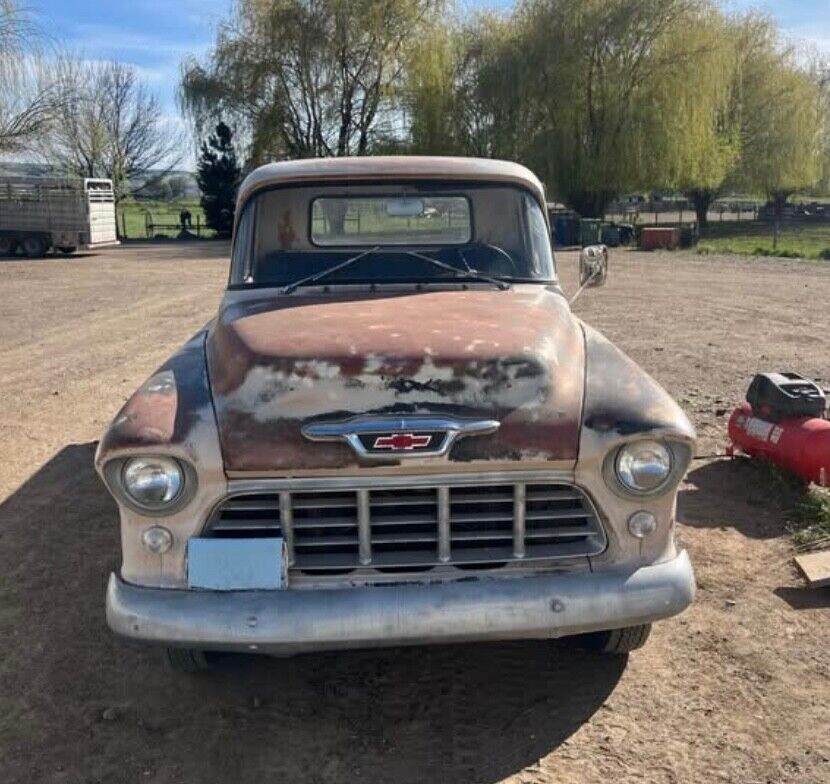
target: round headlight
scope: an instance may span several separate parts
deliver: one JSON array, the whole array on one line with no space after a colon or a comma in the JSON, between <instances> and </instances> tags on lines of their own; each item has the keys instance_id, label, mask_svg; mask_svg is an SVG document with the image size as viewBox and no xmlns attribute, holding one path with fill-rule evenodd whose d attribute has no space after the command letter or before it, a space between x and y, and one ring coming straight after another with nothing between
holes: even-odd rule
<instances>
[{"instance_id":1,"label":"round headlight","mask_svg":"<svg viewBox=\"0 0 830 784\"><path fill-rule=\"evenodd\" d=\"M672 465L671 453L663 444L653 441L640 441L625 446L619 451L616 462L616 476L624 487L636 493L647 493L656 491L663 485L671 473Z\"/></svg>"},{"instance_id":2,"label":"round headlight","mask_svg":"<svg viewBox=\"0 0 830 784\"><path fill-rule=\"evenodd\" d=\"M132 458L123 465L122 478L124 490L137 505L153 509L160 509L174 502L181 492L184 484L184 477L181 467L174 459L162 457Z\"/></svg>"}]
</instances>

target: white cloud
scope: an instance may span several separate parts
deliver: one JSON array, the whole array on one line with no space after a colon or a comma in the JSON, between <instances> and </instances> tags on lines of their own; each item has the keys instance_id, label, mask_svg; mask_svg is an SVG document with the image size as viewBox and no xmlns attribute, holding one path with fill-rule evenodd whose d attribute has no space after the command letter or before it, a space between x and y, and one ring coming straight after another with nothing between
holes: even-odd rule
<instances>
[{"instance_id":1,"label":"white cloud","mask_svg":"<svg viewBox=\"0 0 830 784\"><path fill-rule=\"evenodd\" d=\"M165 36L125 30L104 24L78 24L67 39L68 44L100 59L105 59L116 56L127 61L138 56L140 58L164 59L181 58L189 54L202 55L212 44L212 37L208 36L196 38L175 39Z\"/></svg>"},{"instance_id":2,"label":"white cloud","mask_svg":"<svg viewBox=\"0 0 830 784\"><path fill-rule=\"evenodd\" d=\"M187 24L203 28L207 27L212 28L220 21L229 15L232 9L232 0L177 0L175 11L179 18L185 20ZM171 6L169 0L140 0L139 5L143 13L155 17L168 18L171 13Z\"/></svg>"}]
</instances>

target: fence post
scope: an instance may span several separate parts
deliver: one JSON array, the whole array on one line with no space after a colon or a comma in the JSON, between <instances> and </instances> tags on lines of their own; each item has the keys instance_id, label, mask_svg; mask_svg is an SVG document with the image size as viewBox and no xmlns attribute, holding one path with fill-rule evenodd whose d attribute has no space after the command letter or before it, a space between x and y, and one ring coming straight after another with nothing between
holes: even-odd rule
<instances>
[{"instance_id":1,"label":"fence post","mask_svg":"<svg viewBox=\"0 0 830 784\"><path fill-rule=\"evenodd\" d=\"M197 213L196 218L196 228L197 238L201 239L201 234L200 215L201 214Z\"/></svg>"},{"instance_id":2,"label":"fence post","mask_svg":"<svg viewBox=\"0 0 830 784\"><path fill-rule=\"evenodd\" d=\"M121 234L124 239L127 239L126 224L126 219L125 212L122 208L121 213L121 219L122 229Z\"/></svg>"}]
</instances>

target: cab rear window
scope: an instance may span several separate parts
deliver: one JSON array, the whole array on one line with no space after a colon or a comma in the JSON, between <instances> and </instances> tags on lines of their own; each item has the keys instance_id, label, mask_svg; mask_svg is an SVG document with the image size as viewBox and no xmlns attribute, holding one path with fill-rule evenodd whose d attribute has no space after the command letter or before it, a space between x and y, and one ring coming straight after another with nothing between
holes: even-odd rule
<instances>
[{"instance_id":1,"label":"cab rear window","mask_svg":"<svg viewBox=\"0 0 830 784\"><path fill-rule=\"evenodd\" d=\"M362 197L338 196L315 198L311 205L310 239L314 245L325 247L412 245L432 245L467 244L472 238L472 219L469 199L464 196L449 195L435 196L373 196Z\"/></svg>"}]
</instances>

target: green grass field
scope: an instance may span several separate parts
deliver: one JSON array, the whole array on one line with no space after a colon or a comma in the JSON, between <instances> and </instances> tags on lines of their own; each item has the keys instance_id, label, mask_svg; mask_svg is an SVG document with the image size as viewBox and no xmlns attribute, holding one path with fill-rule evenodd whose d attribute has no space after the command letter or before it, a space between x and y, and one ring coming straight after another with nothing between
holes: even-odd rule
<instances>
[{"instance_id":1,"label":"green grass field","mask_svg":"<svg viewBox=\"0 0 830 784\"><path fill-rule=\"evenodd\" d=\"M817 259L830 259L830 224L792 224L783 226L780 233L777 250L773 250L773 228L771 224L756 222L713 222L702 232L698 247L698 253L734 253L747 255L770 256Z\"/></svg>"},{"instance_id":2,"label":"green grass field","mask_svg":"<svg viewBox=\"0 0 830 784\"><path fill-rule=\"evenodd\" d=\"M119 231L125 232L128 239L144 239L148 237L147 228L147 220L153 221L154 227L151 237L161 236L176 237L179 231L179 214L184 207L192 214L193 232L196 233L197 219L201 227L201 237L213 237L213 231L206 229L204 215L197 199L171 202L125 200L118 208L118 221Z\"/></svg>"}]
</instances>

